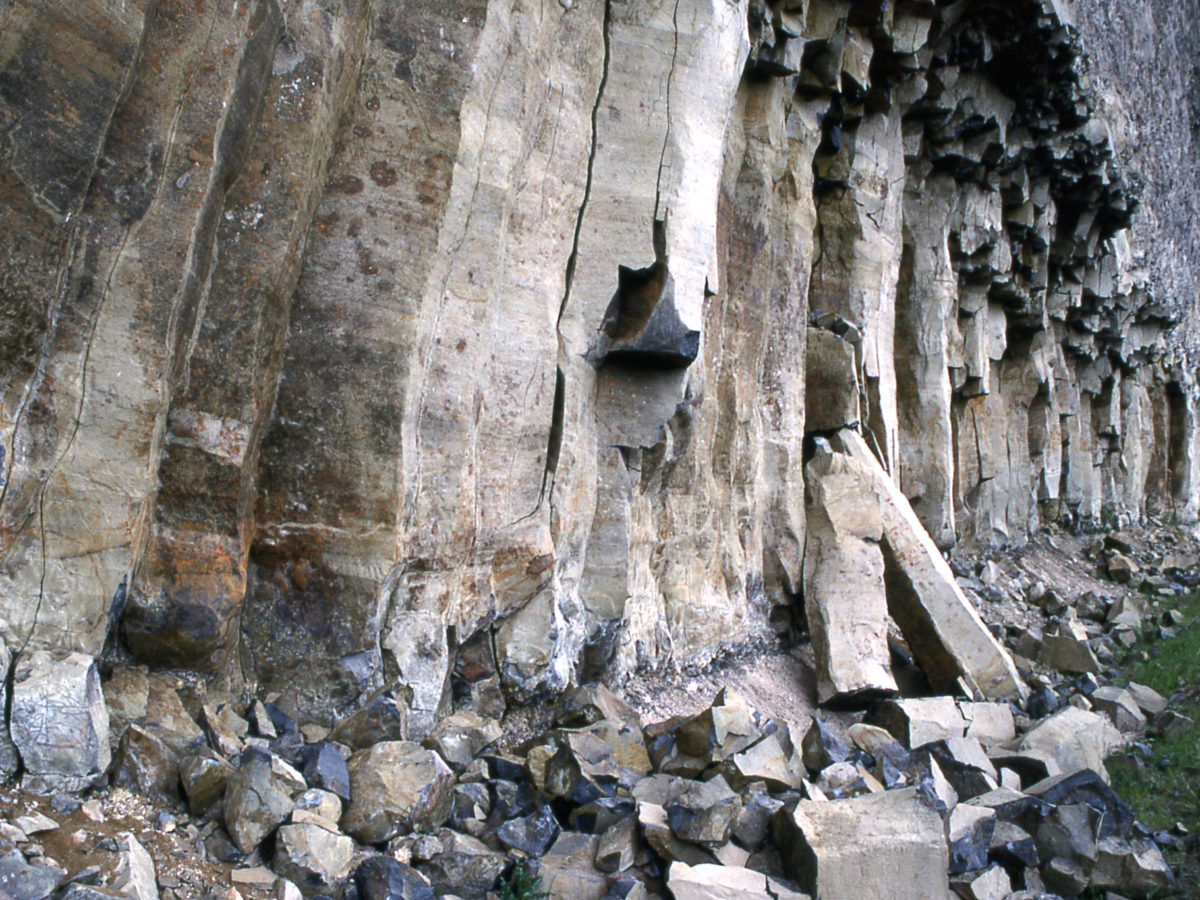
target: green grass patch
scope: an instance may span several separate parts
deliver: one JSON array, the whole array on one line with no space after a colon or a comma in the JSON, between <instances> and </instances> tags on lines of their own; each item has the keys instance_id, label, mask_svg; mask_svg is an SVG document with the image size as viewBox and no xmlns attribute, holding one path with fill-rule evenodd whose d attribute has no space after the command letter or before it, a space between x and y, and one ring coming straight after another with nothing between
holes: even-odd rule
<instances>
[{"instance_id":1,"label":"green grass patch","mask_svg":"<svg viewBox=\"0 0 1200 900\"><path fill-rule=\"evenodd\" d=\"M1180 822L1192 836L1200 833L1200 727L1193 725L1173 737L1146 737L1142 742L1150 747L1150 753L1132 751L1114 756L1107 765L1115 791L1133 809L1138 820L1153 829L1168 829ZM1200 641L1200 592L1193 592L1171 606L1184 614L1186 625L1177 628L1174 638L1158 639L1156 626L1148 624L1147 631L1153 634L1135 646L1122 663L1122 671L1129 680L1149 686L1169 700L1175 695L1184 694L1183 700L1172 703L1170 708L1200 723ZM1193 883L1200 866L1194 853L1171 852L1167 856L1183 883Z\"/></svg>"}]
</instances>

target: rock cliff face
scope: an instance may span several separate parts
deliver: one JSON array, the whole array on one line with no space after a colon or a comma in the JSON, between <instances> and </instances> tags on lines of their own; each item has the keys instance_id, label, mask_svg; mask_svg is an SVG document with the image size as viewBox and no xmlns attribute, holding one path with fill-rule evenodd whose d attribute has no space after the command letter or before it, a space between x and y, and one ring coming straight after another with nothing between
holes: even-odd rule
<instances>
[{"instance_id":1,"label":"rock cliff face","mask_svg":"<svg viewBox=\"0 0 1200 900\"><path fill-rule=\"evenodd\" d=\"M1200 270L1200 26L1179 3L1156 2L731 0L413 0L91 0L71 5L0 0L0 529L0 634L10 646L100 653L119 644L142 660L287 693L300 712L344 706L395 677L411 687L410 727L425 731L453 702L527 698L603 672L697 662L781 627L804 590L806 557L805 459L816 435L857 428L942 551L960 542L1018 543L1047 522L1200 515L1197 355ZM857 539L881 567L869 527Z\"/></svg>"}]
</instances>

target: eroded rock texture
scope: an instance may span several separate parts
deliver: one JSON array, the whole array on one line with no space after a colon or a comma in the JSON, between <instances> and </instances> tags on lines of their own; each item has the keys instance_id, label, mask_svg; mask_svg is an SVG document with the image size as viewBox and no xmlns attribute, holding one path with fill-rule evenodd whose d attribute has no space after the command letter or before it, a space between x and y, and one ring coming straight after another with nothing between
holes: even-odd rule
<instances>
[{"instance_id":1,"label":"eroded rock texture","mask_svg":"<svg viewBox=\"0 0 1200 900\"><path fill-rule=\"evenodd\" d=\"M459 698L525 698L607 670L697 662L770 631L805 590L805 544L805 383L823 392L809 432L857 428L936 544L1018 542L1048 521L1199 514L1196 374L1198 26L1177 3L907 0L484 2L86 0L65 13L51 3L0 3L0 245L0 635L10 647L99 652L120 642L139 658L282 691L301 712L344 706L397 677L411 689L409 730L418 737Z\"/></svg>"}]
</instances>

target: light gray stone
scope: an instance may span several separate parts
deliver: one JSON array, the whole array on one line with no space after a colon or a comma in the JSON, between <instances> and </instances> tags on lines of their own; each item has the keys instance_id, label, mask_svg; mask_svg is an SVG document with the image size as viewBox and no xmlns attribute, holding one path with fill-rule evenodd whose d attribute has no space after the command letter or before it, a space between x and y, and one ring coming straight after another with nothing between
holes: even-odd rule
<instances>
[{"instance_id":1,"label":"light gray stone","mask_svg":"<svg viewBox=\"0 0 1200 900\"><path fill-rule=\"evenodd\" d=\"M117 867L112 878L112 890L121 896L134 900L158 900L159 894L155 865L149 853L132 834L126 832L120 835L117 841L120 855Z\"/></svg>"},{"instance_id":2,"label":"light gray stone","mask_svg":"<svg viewBox=\"0 0 1200 900\"><path fill-rule=\"evenodd\" d=\"M355 848L354 841L345 835L331 831L327 826L311 824L286 824L278 828L273 868L279 875L292 881L308 893L320 893L331 888L349 875Z\"/></svg>"},{"instance_id":3,"label":"light gray stone","mask_svg":"<svg viewBox=\"0 0 1200 900\"><path fill-rule=\"evenodd\" d=\"M935 687L955 692L959 678L965 678L987 700L1024 696L1026 689L1008 652L997 642L959 588L951 570L903 494L879 464L861 437L852 431L844 430L837 439L849 454L871 472L881 503L883 544L890 571L887 588L888 609L899 624L924 671Z\"/></svg>"},{"instance_id":4,"label":"light gray stone","mask_svg":"<svg viewBox=\"0 0 1200 900\"><path fill-rule=\"evenodd\" d=\"M17 660L14 676L10 724L12 739L25 766L25 784L32 790L44 793L81 791L103 774L111 761L108 714L94 662L90 657L79 653L64 654L34 649Z\"/></svg>"},{"instance_id":5,"label":"light gray stone","mask_svg":"<svg viewBox=\"0 0 1200 900\"><path fill-rule=\"evenodd\" d=\"M863 702L898 691L890 669L887 642L887 600L884 587L884 561L879 546L881 532L880 501L871 472L846 454L820 453L805 466L807 522L807 540L805 550L805 607L817 665L817 689L819 703Z\"/></svg>"}]
</instances>

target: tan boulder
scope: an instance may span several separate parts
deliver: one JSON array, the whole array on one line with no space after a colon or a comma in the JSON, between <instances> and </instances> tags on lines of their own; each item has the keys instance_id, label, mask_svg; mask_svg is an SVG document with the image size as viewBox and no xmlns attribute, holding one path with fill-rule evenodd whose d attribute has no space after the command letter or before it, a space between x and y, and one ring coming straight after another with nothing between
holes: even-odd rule
<instances>
[{"instance_id":1,"label":"tan boulder","mask_svg":"<svg viewBox=\"0 0 1200 900\"><path fill-rule=\"evenodd\" d=\"M1120 744L1120 733L1104 715L1067 706L1039 724L1022 738L1017 748L1019 753L1044 762L1049 776L1069 773L1082 769L1090 769L1099 773L1107 780L1107 775L1103 762L1107 755Z\"/></svg>"},{"instance_id":2,"label":"tan boulder","mask_svg":"<svg viewBox=\"0 0 1200 900\"><path fill-rule=\"evenodd\" d=\"M352 755L347 764L350 776L351 800L343 813L341 823L344 830L362 843L381 843L398 834L431 829L440 825L449 815L452 799L453 773L435 752L409 741L386 741Z\"/></svg>"},{"instance_id":3,"label":"tan boulder","mask_svg":"<svg viewBox=\"0 0 1200 900\"><path fill-rule=\"evenodd\" d=\"M943 697L893 699L881 704L869 713L868 722L885 728L897 740L911 749L930 742L963 737L967 724L953 698Z\"/></svg>"},{"instance_id":4,"label":"tan boulder","mask_svg":"<svg viewBox=\"0 0 1200 900\"><path fill-rule=\"evenodd\" d=\"M805 890L825 900L861 900L866 897L886 897L892 900L943 900L948 896L948 848L941 816L926 802L914 787L831 802L801 801L790 815L784 815L777 823L776 841L780 847L787 873Z\"/></svg>"},{"instance_id":5,"label":"tan boulder","mask_svg":"<svg viewBox=\"0 0 1200 900\"><path fill-rule=\"evenodd\" d=\"M672 862L668 874L668 886L675 900L741 900L745 898L770 898L776 895L768 890L768 877L762 873L741 867L707 864L691 866L678 861Z\"/></svg>"},{"instance_id":6,"label":"tan boulder","mask_svg":"<svg viewBox=\"0 0 1200 900\"><path fill-rule=\"evenodd\" d=\"M1061 622L1056 632L1044 634L1039 653L1039 661L1058 671L1066 673L1099 673L1100 665L1088 642L1088 634L1079 620L1072 619Z\"/></svg>"}]
</instances>

